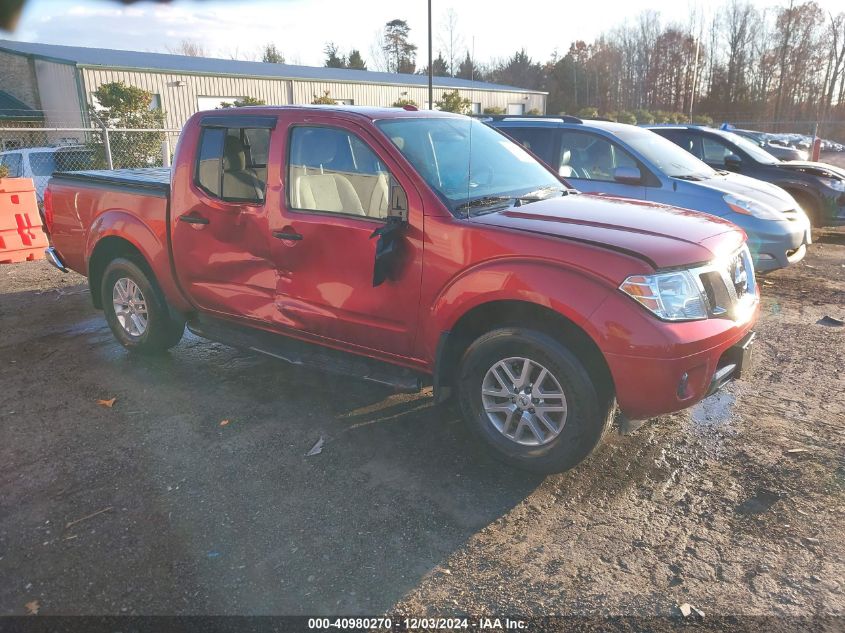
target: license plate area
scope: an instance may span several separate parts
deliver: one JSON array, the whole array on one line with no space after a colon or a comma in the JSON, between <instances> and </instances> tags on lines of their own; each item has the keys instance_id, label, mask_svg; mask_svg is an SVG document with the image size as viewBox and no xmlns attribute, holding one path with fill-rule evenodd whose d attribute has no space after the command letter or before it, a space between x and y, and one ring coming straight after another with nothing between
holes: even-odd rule
<instances>
[{"instance_id":1,"label":"license plate area","mask_svg":"<svg viewBox=\"0 0 845 633\"><path fill-rule=\"evenodd\" d=\"M735 368L732 374L731 378L735 380L741 378L744 370L747 370L751 362L753 346L756 336L756 332L751 331L742 340L728 350L723 355L721 365L734 364Z\"/></svg>"}]
</instances>

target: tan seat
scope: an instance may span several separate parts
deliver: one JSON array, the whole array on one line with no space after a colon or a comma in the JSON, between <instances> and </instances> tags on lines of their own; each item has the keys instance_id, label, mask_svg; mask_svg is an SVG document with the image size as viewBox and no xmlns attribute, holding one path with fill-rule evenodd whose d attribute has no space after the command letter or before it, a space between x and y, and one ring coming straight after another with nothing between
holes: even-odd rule
<instances>
[{"instance_id":1,"label":"tan seat","mask_svg":"<svg viewBox=\"0 0 845 633\"><path fill-rule=\"evenodd\" d=\"M264 197L264 185L255 170L246 167L246 148L238 137L227 135L224 142L222 191L223 198L263 201Z\"/></svg>"},{"instance_id":2,"label":"tan seat","mask_svg":"<svg viewBox=\"0 0 845 633\"><path fill-rule=\"evenodd\" d=\"M318 210L342 213L365 215L359 196L348 179L341 175L332 173L324 174L302 175L295 177L294 190L294 204L301 209Z\"/></svg>"}]
</instances>

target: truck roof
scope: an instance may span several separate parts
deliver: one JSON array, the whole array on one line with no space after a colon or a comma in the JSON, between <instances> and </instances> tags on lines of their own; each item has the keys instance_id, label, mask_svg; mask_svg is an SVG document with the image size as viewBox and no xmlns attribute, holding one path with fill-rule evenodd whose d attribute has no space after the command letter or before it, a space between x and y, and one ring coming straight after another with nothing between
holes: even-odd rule
<instances>
[{"instance_id":1,"label":"truck roof","mask_svg":"<svg viewBox=\"0 0 845 633\"><path fill-rule=\"evenodd\" d=\"M282 112L301 111L310 113L323 112L329 112L374 120L393 118L468 118L463 115L435 110L416 109L412 110L398 107L384 107L341 105L278 105L268 106L263 105L259 106L248 106L228 108L224 110L199 111L198 115L218 114L235 115L241 114L256 115L274 115Z\"/></svg>"}]
</instances>

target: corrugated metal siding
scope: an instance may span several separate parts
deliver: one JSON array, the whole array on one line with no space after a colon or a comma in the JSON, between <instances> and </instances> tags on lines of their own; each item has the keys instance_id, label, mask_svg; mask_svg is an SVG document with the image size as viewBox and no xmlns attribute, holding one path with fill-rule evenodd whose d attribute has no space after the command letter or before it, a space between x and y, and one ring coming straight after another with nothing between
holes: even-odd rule
<instances>
[{"instance_id":1,"label":"corrugated metal siding","mask_svg":"<svg viewBox=\"0 0 845 633\"><path fill-rule=\"evenodd\" d=\"M390 106L400 99L413 100L422 108L428 100L428 92L427 87L400 85L305 81L293 81L293 101L297 104L308 104L327 90L333 99L352 99L355 105L382 106ZM525 113L535 108L545 114L545 95L526 92L522 93L459 89L460 93L472 102L481 103L481 108L496 107L506 110L508 103L521 103L525 105ZM433 92L435 102L442 99L443 94L451 90L434 87Z\"/></svg>"},{"instance_id":2,"label":"corrugated metal siding","mask_svg":"<svg viewBox=\"0 0 845 633\"><path fill-rule=\"evenodd\" d=\"M48 127L83 127L82 107L88 107L80 104L77 82L76 67L66 64L35 59L35 69L40 99L45 116L44 125Z\"/></svg>"},{"instance_id":3,"label":"corrugated metal siding","mask_svg":"<svg viewBox=\"0 0 845 633\"><path fill-rule=\"evenodd\" d=\"M162 107L167 112L166 127L179 128L198 109L197 96L240 97L249 96L264 100L269 105L308 104L328 90L333 99L352 99L355 105L389 106L401 99L411 99L423 108L428 100L427 88L405 85L260 79L255 78L117 70L94 68L81 68L87 100L91 101L90 94L102 84L119 81L142 88L160 96ZM525 112L535 109L545 113L545 95L528 92L521 93L462 89L460 93L474 103L481 103L481 108L496 107L506 111L508 104L517 103L525 104ZM434 88L435 101L440 100L448 88ZM180 81L186 83L182 87L175 85Z\"/></svg>"},{"instance_id":4,"label":"corrugated metal siding","mask_svg":"<svg viewBox=\"0 0 845 633\"><path fill-rule=\"evenodd\" d=\"M257 79L252 78L178 74L87 68L81 68L87 99L91 102L90 94L103 84L120 81L143 89L160 96L161 104L166 113L166 128L180 128L190 116L197 111L197 97L202 96L240 97L249 96L264 100L268 105L288 105L287 80ZM178 82L184 82L185 86L178 86Z\"/></svg>"}]
</instances>

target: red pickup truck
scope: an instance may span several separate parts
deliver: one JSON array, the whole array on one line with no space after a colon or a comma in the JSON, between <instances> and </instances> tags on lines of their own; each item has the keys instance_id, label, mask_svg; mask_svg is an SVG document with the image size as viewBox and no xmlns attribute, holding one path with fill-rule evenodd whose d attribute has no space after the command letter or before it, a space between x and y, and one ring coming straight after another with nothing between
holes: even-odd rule
<instances>
[{"instance_id":1,"label":"red pickup truck","mask_svg":"<svg viewBox=\"0 0 845 633\"><path fill-rule=\"evenodd\" d=\"M183 129L172 168L62 173L51 178L45 198L45 216L53 244L47 255L56 266L87 275L94 304L102 309L118 341L132 351L163 351L177 344L186 326L198 335L282 358L413 390L430 380L438 403L456 394L467 422L507 461L542 473L567 469L586 457L609 429L616 403L626 417L642 419L686 408L741 374L747 360L760 301L743 232L730 223L686 210L576 192L522 148L478 121L445 113L395 109L290 106L233 109L195 114Z\"/></svg>"}]
</instances>

